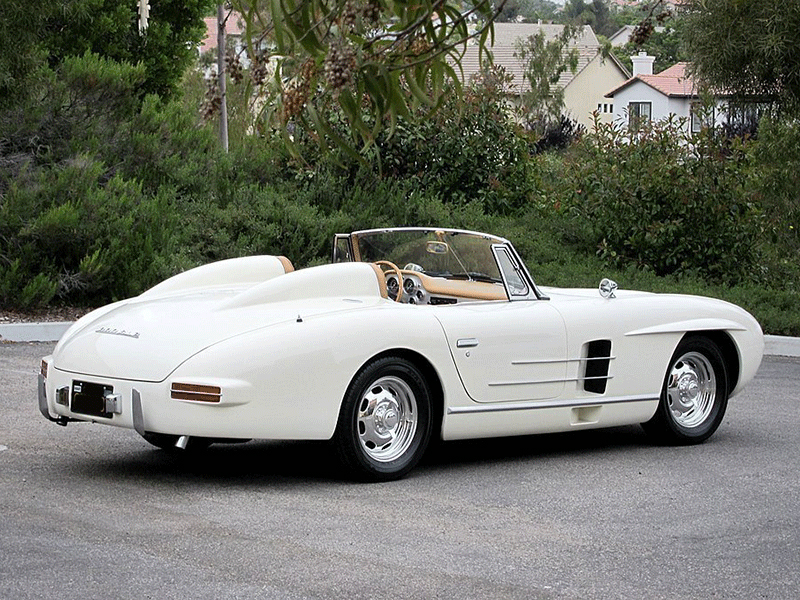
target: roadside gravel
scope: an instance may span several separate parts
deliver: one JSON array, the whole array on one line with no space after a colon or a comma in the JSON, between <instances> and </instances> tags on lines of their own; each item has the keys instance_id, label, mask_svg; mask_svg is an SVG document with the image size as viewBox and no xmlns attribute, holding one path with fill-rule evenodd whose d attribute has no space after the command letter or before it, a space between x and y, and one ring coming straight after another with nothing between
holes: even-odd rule
<instances>
[{"instance_id":1,"label":"roadside gravel","mask_svg":"<svg viewBox=\"0 0 800 600\"><path fill-rule=\"evenodd\" d=\"M92 308L72 307L59 307L57 308L48 308L36 311L19 312L0 308L0 324L25 323L58 322L69 322L74 321L92 310Z\"/></svg>"}]
</instances>

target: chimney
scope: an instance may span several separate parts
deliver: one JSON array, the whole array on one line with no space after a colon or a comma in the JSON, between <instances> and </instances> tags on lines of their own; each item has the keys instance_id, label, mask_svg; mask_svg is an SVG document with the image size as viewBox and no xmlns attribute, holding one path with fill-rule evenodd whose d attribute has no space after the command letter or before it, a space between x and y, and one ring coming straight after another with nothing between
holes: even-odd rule
<instances>
[{"instance_id":1,"label":"chimney","mask_svg":"<svg viewBox=\"0 0 800 600\"><path fill-rule=\"evenodd\" d=\"M637 56L631 56L633 71L633 76L635 77L639 75L653 75L653 65L655 57L647 55L645 51L640 51Z\"/></svg>"}]
</instances>

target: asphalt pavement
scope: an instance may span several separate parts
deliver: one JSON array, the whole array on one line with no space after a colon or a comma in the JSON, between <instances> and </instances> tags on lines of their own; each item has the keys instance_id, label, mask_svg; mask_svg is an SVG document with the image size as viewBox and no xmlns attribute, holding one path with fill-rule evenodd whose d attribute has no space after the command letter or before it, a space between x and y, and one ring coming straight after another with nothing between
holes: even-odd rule
<instances>
[{"instance_id":1,"label":"asphalt pavement","mask_svg":"<svg viewBox=\"0 0 800 600\"><path fill-rule=\"evenodd\" d=\"M49 353L54 344L0 343L0 599L133 599L156 598L272 599L483 598L582 600L800 599L800 359L766 357L752 385L732 400L720 430L706 444L683 448L653 446L639 427L443 444L404 480L387 484L354 484L340 479L327 443L263 442L214 447L197 456L176 455L153 449L133 432L94 424L71 424L65 428L43 420L37 409L35 380L40 357Z\"/></svg>"}]
</instances>

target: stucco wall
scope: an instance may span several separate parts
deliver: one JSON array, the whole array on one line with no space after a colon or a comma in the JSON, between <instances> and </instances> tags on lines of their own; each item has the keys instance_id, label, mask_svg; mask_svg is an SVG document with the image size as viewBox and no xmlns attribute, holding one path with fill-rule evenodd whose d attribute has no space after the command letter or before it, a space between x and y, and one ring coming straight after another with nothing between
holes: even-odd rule
<instances>
[{"instance_id":1,"label":"stucco wall","mask_svg":"<svg viewBox=\"0 0 800 600\"><path fill-rule=\"evenodd\" d=\"M605 98L604 94L625 82L627 78L613 61L609 59L604 59L598 55L565 87L564 94L565 106L571 117L581 124L591 129L593 122L592 112L597 110L598 104L603 105L615 104L615 99ZM600 112L600 122L610 123L615 114Z\"/></svg>"},{"instance_id":2,"label":"stucco wall","mask_svg":"<svg viewBox=\"0 0 800 600\"><path fill-rule=\"evenodd\" d=\"M690 119L692 102L696 101L696 98L670 98L643 82L636 81L623 89L616 93L613 99L614 105L614 112L613 117L614 121L627 127L628 121L628 107L631 102L650 102L652 106L651 118L655 122L665 119L671 114L687 120L687 130L691 125ZM724 103L718 102L715 111L715 122L718 126L726 121L726 107Z\"/></svg>"}]
</instances>

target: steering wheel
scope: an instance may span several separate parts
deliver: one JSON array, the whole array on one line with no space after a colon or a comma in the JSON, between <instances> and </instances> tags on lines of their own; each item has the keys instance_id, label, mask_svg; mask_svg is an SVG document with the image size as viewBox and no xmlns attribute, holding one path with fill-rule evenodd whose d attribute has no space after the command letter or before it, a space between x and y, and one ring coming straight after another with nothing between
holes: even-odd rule
<instances>
[{"instance_id":1,"label":"steering wheel","mask_svg":"<svg viewBox=\"0 0 800 600\"><path fill-rule=\"evenodd\" d=\"M401 271L394 263L384 260L376 261L373 263L378 266L384 273L384 278L388 274L394 272L398 281L398 289L396 297L392 298L395 302L400 302L403 294L403 279ZM388 291L388 278L387 280L387 293Z\"/></svg>"}]
</instances>

